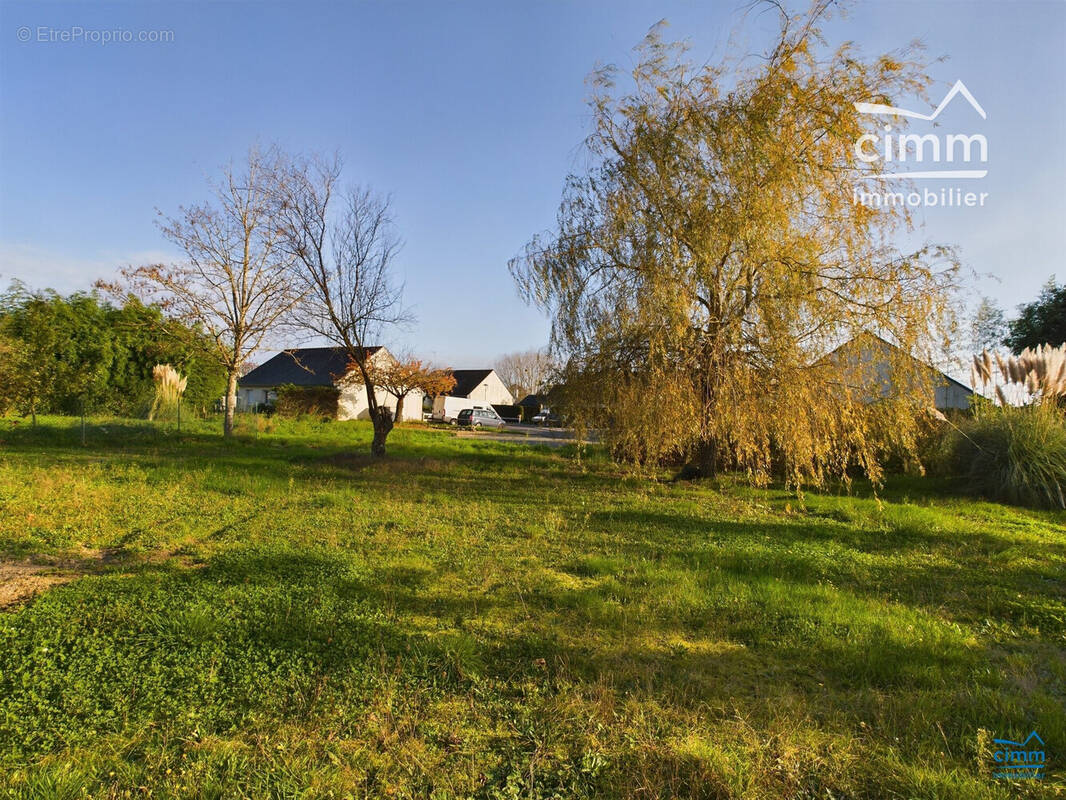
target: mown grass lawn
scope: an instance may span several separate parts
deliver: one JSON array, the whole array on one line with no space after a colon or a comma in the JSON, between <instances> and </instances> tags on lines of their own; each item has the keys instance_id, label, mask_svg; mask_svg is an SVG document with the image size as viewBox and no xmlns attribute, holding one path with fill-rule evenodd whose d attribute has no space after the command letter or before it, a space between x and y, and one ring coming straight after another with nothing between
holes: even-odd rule
<instances>
[{"instance_id":1,"label":"mown grass lawn","mask_svg":"<svg viewBox=\"0 0 1066 800\"><path fill-rule=\"evenodd\" d=\"M12 570L34 564L66 582L0 611L0 787L14 797L458 797L961 798L1066 796L1066 516L953 498L920 481L890 483L879 502L859 486L854 496L804 495L719 483L673 483L628 475L599 456L456 438L446 432L398 429L382 465L364 458L370 428L358 423L289 424L227 443L202 423L181 435L134 422L94 421L83 447L75 421L48 419L36 431L0 419L0 555ZM1047 745L1046 780L1010 783L993 779L992 738L1021 738L1035 728Z\"/></svg>"}]
</instances>

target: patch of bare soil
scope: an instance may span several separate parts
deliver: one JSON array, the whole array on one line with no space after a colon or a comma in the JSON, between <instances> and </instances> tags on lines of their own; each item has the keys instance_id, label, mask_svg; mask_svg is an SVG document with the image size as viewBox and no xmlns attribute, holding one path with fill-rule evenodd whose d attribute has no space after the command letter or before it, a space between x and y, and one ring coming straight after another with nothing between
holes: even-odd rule
<instances>
[{"instance_id":1,"label":"patch of bare soil","mask_svg":"<svg viewBox=\"0 0 1066 800\"><path fill-rule=\"evenodd\" d=\"M21 562L0 562L0 610L6 610L25 603L38 594L56 585L73 580L78 575L57 573L55 567Z\"/></svg>"},{"instance_id":2,"label":"patch of bare soil","mask_svg":"<svg viewBox=\"0 0 1066 800\"><path fill-rule=\"evenodd\" d=\"M97 549L83 548L78 555L61 557L36 556L29 560L0 560L0 610L11 610L30 601L37 595L55 586L72 581L84 575L110 572L128 567L132 562L128 553L120 548L101 548Z\"/></svg>"},{"instance_id":3,"label":"patch of bare soil","mask_svg":"<svg viewBox=\"0 0 1066 800\"><path fill-rule=\"evenodd\" d=\"M39 594L57 585L67 583L85 575L132 574L136 571L154 567L167 568L202 569L206 563L182 553L180 549L172 551L161 550L147 553L132 552L122 547L83 548L63 555L35 555L23 560L0 559L0 611L8 611L27 603Z\"/></svg>"}]
</instances>

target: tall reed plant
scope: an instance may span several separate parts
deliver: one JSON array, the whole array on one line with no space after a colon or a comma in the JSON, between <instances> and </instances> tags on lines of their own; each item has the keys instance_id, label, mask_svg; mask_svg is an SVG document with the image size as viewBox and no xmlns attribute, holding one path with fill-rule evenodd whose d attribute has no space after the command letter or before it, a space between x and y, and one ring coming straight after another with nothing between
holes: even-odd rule
<instances>
[{"instance_id":1,"label":"tall reed plant","mask_svg":"<svg viewBox=\"0 0 1066 800\"><path fill-rule=\"evenodd\" d=\"M181 397L185 390L188 382L188 376L183 376L169 364L158 364L153 369L153 378L155 389L155 393L148 417L151 421L161 414L168 415L176 415Z\"/></svg>"}]
</instances>

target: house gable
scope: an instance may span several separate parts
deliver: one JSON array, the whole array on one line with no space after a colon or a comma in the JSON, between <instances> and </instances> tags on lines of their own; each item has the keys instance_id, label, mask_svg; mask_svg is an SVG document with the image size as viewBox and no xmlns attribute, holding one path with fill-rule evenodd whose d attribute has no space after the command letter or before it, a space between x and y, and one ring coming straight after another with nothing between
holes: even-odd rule
<instances>
[{"instance_id":1,"label":"house gable","mask_svg":"<svg viewBox=\"0 0 1066 800\"><path fill-rule=\"evenodd\" d=\"M482 384L492 371L491 369L480 369L476 370L452 370L451 374L455 381L455 386L447 394L453 397L468 397L478 386Z\"/></svg>"},{"instance_id":2,"label":"house gable","mask_svg":"<svg viewBox=\"0 0 1066 800\"><path fill-rule=\"evenodd\" d=\"M974 391L935 367L916 358L889 341L870 332L862 332L838 347L819 360L845 361L856 374L855 382L865 385L879 385L882 392L887 392L892 381L892 361L901 357L905 358L927 370L934 385L934 405L939 410L968 408Z\"/></svg>"},{"instance_id":3,"label":"house gable","mask_svg":"<svg viewBox=\"0 0 1066 800\"><path fill-rule=\"evenodd\" d=\"M448 396L468 399L489 404L511 405L514 401L513 397L495 371L491 369L482 369L478 370L453 370L452 375L456 381L455 387L449 392Z\"/></svg>"}]
</instances>

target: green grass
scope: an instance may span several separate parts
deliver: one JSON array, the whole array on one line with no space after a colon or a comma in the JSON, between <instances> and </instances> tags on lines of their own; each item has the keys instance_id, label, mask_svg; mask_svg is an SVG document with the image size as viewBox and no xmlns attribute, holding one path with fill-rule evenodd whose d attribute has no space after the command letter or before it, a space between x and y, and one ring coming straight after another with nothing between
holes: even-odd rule
<instances>
[{"instance_id":1,"label":"green grass","mask_svg":"<svg viewBox=\"0 0 1066 800\"><path fill-rule=\"evenodd\" d=\"M82 575L0 615L0 797L90 797L867 798L1059 797L1066 787L1066 515L952 498L933 482L895 482L876 499L860 486L853 496L758 490L730 482L674 483L630 476L593 451L582 454L455 437L450 432L399 428L390 436L391 456L379 466L364 456L371 431L359 423L284 423L259 433L248 419L238 440L224 443L213 426L194 422L181 434L130 421L91 421L85 447L72 420L48 419L36 430L0 419L0 558ZM1035 728L1047 743L1047 780L1009 784L992 779L991 738L1021 738Z\"/></svg>"}]
</instances>

